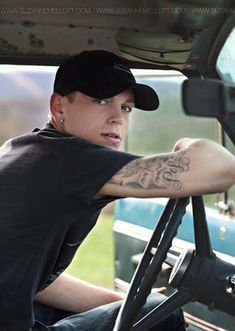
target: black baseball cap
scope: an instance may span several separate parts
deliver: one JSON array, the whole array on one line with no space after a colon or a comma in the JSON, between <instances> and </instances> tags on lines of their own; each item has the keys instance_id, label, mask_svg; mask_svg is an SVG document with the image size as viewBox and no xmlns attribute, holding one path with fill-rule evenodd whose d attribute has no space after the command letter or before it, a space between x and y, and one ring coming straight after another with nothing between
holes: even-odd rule
<instances>
[{"instance_id":1,"label":"black baseball cap","mask_svg":"<svg viewBox=\"0 0 235 331\"><path fill-rule=\"evenodd\" d=\"M135 96L135 107L140 109L149 111L156 110L159 105L159 99L154 89L146 85L137 83L127 64L127 61L108 51L102 50L92 50L88 51L84 51L67 59L60 66L57 71L54 84L54 92L58 93L63 96L65 96L75 91L79 91L86 95L100 99L110 98L118 94L127 89L131 89Z\"/></svg>"}]
</instances>

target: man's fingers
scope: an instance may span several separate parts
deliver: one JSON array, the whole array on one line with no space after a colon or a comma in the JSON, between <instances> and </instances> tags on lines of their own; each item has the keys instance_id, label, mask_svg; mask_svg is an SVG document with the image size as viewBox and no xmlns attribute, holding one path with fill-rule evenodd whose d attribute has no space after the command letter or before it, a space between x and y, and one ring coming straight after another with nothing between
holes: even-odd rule
<instances>
[{"instance_id":1,"label":"man's fingers","mask_svg":"<svg viewBox=\"0 0 235 331\"><path fill-rule=\"evenodd\" d=\"M164 293L166 291L166 287L161 287L159 288L153 288L151 292L152 293Z\"/></svg>"}]
</instances>

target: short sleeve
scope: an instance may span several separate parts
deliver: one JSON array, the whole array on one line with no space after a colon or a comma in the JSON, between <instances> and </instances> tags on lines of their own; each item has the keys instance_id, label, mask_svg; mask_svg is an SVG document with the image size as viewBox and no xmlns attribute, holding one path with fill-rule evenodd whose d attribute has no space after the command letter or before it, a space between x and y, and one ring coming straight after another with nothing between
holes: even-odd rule
<instances>
[{"instance_id":1,"label":"short sleeve","mask_svg":"<svg viewBox=\"0 0 235 331\"><path fill-rule=\"evenodd\" d=\"M92 144L76 139L73 143L73 145L67 155L61 174L61 189L65 195L73 196L77 199L81 200L84 203L90 204L92 199L107 181L127 163L139 157L140 156L118 151L98 145Z\"/></svg>"}]
</instances>

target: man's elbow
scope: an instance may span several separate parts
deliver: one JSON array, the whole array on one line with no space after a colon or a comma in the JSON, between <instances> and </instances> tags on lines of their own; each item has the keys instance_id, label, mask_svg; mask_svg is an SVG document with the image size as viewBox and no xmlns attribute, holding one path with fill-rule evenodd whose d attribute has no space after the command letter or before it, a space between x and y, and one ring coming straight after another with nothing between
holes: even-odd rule
<instances>
[{"instance_id":1,"label":"man's elbow","mask_svg":"<svg viewBox=\"0 0 235 331\"><path fill-rule=\"evenodd\" d=\"M221 145L209 140L203 139L195 139L188 142L188 146L186 148L186 152L192 155L192 159L196 160L196 166L203 171L206 181L210 187L209 190L213 191L213 193L218 193L226 191L233 185L235 184L235 159L234 155Z\"/></svg>"},{"instance_id":2,"label":"man's elbow","mask_svg":"<svg viewBox=\"0 0 235 331\"><path fill-rule=\"evenodd\" d=\"M233 157L230 162L227 163L225 168L227 168L227 171L224 171L224 175L226 180L225 187L224 191L228 190L229 188L235 184L235 157Z\"/></svg>"}]
</instances>

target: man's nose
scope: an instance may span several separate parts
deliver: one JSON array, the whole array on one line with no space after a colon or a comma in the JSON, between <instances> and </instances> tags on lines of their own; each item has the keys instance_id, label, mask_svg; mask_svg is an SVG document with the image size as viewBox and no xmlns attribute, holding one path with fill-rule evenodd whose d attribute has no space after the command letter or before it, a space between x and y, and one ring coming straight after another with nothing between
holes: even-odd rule
<instances>
[{"instance_id":1,"label":"man's nose","mask_svg":"<svg viewBox=\"0 0 235 331\"><path fill-rule=\"evenodd\" d=\"M111 123L122 124L123 120L123 113L121 107L121 106L114 105L109 109L108 116L108 120L107 118L108 123Z\"/></svg>"}]
</instances>

